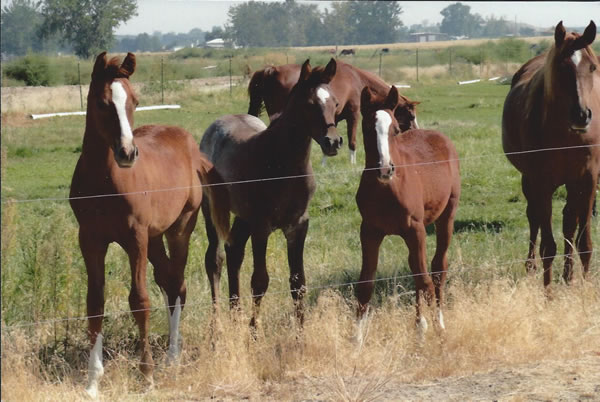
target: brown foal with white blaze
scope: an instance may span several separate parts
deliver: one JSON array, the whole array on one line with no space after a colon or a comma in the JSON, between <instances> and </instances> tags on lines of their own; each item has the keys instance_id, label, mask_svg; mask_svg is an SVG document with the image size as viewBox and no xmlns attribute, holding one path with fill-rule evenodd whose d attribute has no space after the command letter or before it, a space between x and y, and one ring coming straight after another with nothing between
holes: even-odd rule
<instances>
[{"instance_id":1,"label":"brown foal with white blaze","mask_svg":"<svg viewBox=\"0 0 600 402\"><path fill-rule=\"evenodd\" d=\"M102 323L104 312L105 259L109 243L116 242L128 253L131 269L131 288L129 303L140 332L141 346L141 372L152 383L153 361L148 340L149 298L146 286L146 270L148 258L154 267L154 277L165 298L170 328L170 338L167 362L175 360L179 353L179 318L187 296L184 275L190 236L195 226L202 199L200 175L205 175L211 165L203 156L191 134L178 127L153 125L143 126L133 130L133 114L138 102L129 79L135 68L135 56L129 53L120 65L116 57L108 61L105 52L97 57L93 70L88 97L86 123L82 149L71 183L71 206L79 224L79 241L88 276L87 309L91 350L88 368L89 380L86 391L93 397L97 397L99 380L103 374L102 353ZM169 250L168 256L163 241L163 234L167 239Z\"/></svg>"},{"instance_id":2,"label":"brown foal with white blaze","mask_svg":"<svg viewBox=\"0 0 600 402\"><path fill-rule=\"evenodd\" d=\"M438 324L443 329L444 325L441 307L443 300L443 290L448 267L447 252L453 232L453 225L461 190L458 155L452 142L439 131L414 129L401 133L400 125L395 116L396 108L403 107L396 88L392 86L386 98L375 95L368 88L364 88L361 95L362 126L366 158L366 163L356 197L356 201L362 217L360 233L362 252L362 267L357 289L359 328L358 338L362 342L362 324L374 287L374 280L378 262L379 249L384 237L388 235L401 235L409 250L408 262L416 284L417 325L422 337L427 329L427 322L420 311L424 300L429 304L436 298L438 309ZM436 252L431 263L432 277L428 271L426 252L426 226L435 222L437 243Z\"/></svg>"}]
</instances>

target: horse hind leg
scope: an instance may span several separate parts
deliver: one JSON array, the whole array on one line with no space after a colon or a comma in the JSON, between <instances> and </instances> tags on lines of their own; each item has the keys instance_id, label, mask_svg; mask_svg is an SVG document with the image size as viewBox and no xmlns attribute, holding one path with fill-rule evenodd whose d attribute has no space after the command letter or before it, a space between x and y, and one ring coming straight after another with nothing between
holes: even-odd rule
<instances>
[{"instance_id":1,"label":"horse hind leg","mask_svg":"<svg viewBox=\"0 0 600 402\"><path fill-rule=\"evenodd\" d=\"M570 185L567 185L567 200L564 208L563 209L563 225L564 247L564 252L565 256L563 277L566 283L570 282L572 278L573 266L573 240L577 226L578 217L577 216L577 209L576 190L572 189Z\"/></svg>"},{"instance_id":2,"label":"horse hind leg","mask_svg":"<svg viewBox=\"0 0 600 402\"><path fill-rule=\"evenodd\" d=\"M592 179L590 178L580 187L577 193L580 198L578 205L578 218L579 228L576 240L576 244L583 267L583 274L584 278L587 276L592 255L592 249L591 230L590 226L595 193L597 178Z\"/></svg>"},{"instance_id":3,"label":"horse hind leg","mask_svg":"<svg viewBox=\"0 0 600 402\"><path fill-rule=\"evenodd\" d=\"M230 243L224 247L225 249L227 257L227 268L229 288L229 292L230 308L235 309L239 308L240 287L239 283L240 279L239 276L245 253L246 244L250 236L250 229L247 223L239 217L236 217L231 228L230 235Z\"/></svg>"},{"instance_id":4,"label":"horse hind leg","mask_svg":"<svg viewBox=\"0 0 600 402\"><path fill-rule=\"evenodd\" d=\"M103 344L102 327L104 308L104 295L105 275L104 271L105 267L104 262L108 247L107 243L98 242L93 236L80 230L79 235L79 241L86 268L88 279L87 302L88 328L88 334L91 346L88 364L88 384L86 388L86 393L93 398L97 398L99 382L104 373L102 358L102 348Z\"/></svg>"},{"instance_id":5,"label":"horse hind leg","mask_svg":"<svg viewBox=\"0 0 600 402\"><path fill-rule=\"evenodd\" d=\"M413 227L404 237L406 243L409 250L409 265L414 276L416 288L416 311L417 313L416 322L418 333L418 340L421 345L424 341L425 334L428 328L428 324L422 312L425 303L430 306L435 297L435 288L431 277L427 271L426 252L425 247L426 235L425 228L422 223L414 222Z\"/></svg>"},{"instance_id":6,"label":"horse hind leg","mask_svg":"<svg viewBox=\"0 0 600 402\"><path fill-rule=\"evenodd\" d=\"M529 274L533 274L537 269L535 260L536 256L536 252L537 238L540 226L537 214L536 208L529 199L533 197L532 191L529 186L527 178L523 175L522 180L522 190L528 202L526 209L526 213L528 220L530 232L529 244L527 260L525 264L526 270Z\"/></svg>"},{"instance_id":7,"label":"horse hind leg","mask_svg":"<svg viewBox=\"0 0 600 402\"><path fill-rule=\"evenodd\" d=\"M190 237L195 227L199 210L182 215L177 225L171 227L166 234L170 254L166 284L166 294L163 293L167 307L169 321L169 348L167 354L167 364L173 363L177 361L181 351L182 339L179 331L179 327L182 311L185 305L187 292L185 280L185 267L187 263Z\"/></svg>"},{"instance_id":8,"label":"horse hind leg","mask_svg":"<svg viewBox=\"0 0 600 402\"><path fill-rule=\"evenodd\" d=\"M208 247L205 254L205 268L210 284L213 307L216 312L218 298L219 296L219 287L223 261L225 259L223 250L220 246L221 242L211 217L210 206L208 197L203 197L202 204L202 211L204 218L205 225L208 242Z\"/></svg>"},{"instance_id":9,"label":"horse hind leg","mask_svg":"<svg viewBox=\"0 0 600 402\"><path fill-rule=\"evenodd\" d=\"M442 214L435 223L436 233L436 251L431 263L432 271L432 278L434 283L437 309L437 323L440 329L444 330L445 326L442 308L444 301L444 290L448 268L447 253L453 233L453 228L458 199L451 198Z\"/></svg>"}]
</instances>

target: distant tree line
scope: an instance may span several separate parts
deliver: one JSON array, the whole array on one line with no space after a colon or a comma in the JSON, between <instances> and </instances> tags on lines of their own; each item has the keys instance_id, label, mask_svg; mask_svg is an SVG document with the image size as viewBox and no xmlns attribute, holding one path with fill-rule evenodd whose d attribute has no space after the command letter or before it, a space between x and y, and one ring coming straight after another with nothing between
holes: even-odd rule
<instances>
[{"instance_id":1,"label":"distant tree line","mask_svg":"<svg viewBox=\"0 0 600 402\"><path fill-rule=\"evenodd\" d=\"M410 33L419 32L441 32L453 37L498 37L510 34L530 35L534 33L508 22L502 18L491 17L486 19L470 12L470 7L459 2L449 5L439 13L444 17L440 24L430 24L426 21L406 27L400 19L403 12L400 2L374 1L353 1L331 2L331 9L320 10L318 6L293 0L278 2L250 1L233 5L228 12L228 21L223 27L215 26L209 33L196 28L186 33L155 33L115 37L114 32L119 25L137 14L137 0L14 0L2 8L1 19L1 47L3 55L23 55L29 52L55 53L60 52L72 52L80 57L87 58L103 50L123 52L128 51L157 51L179 47L197 47L214 38L223 38L230 44L247 47L275 47L388 43L408 40Z\"/></svg>"}]
</instances>

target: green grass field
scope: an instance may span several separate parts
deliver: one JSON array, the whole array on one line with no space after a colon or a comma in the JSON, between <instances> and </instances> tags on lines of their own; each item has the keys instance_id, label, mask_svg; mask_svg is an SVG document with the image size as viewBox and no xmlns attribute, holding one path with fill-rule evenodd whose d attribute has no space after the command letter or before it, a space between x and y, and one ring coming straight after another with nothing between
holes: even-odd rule
<instances>
[{"instance_id":1,"label":"green grass field","mask_svg":"<svg viewBox=\"0 0 600 402\"><path fill-rule=\"evenodd\" d=\"M71 176L79 155L85 120L79 116L31 121L17 114L2 116L2 322L3 345L17 333L31 343L28 356L36 361L39 372L31 374L43 383L81 384L86 363L86 321L76 318L85 316L86 274L77 241L77 225L67 200ZM516 289L525 278L524 265L527 250L528 232L524 198L520 189L520 177L502 153L500 120L504 99L510 86L489 82L470 85L442 84L415 85L401 92L408 97L422 102L417 110L420 127L439 130L449 136L455 144L461 159L462 195L455 223L455 234L450 248L449 289L460 289L468 294L499 280L505 282L508 289ZM350 165L347 147L323 168L319 146L313 143L311 158L317 181L317 191L310 205L310 225L305 251L309 311L322 312L322 295L334 292L347 307L339 307L350 318L354 300L352 282L358 279L361 262L359 228L361 219L354 200L364 159L362 135L359 131L357 165ZM111 245L106 262L105 345L113 362L124 355L135 361L136 325L127 310L130 276L126 255L117 245ZM169 124L182 126L191 132L199 142L205 128L222 114L246 112L248 100L244 87L237 87L230 96L229 91L204 94L182 91L176 100L183 108L177 110L140 112L135 115L135 126L147 124ZM204 254L207 244L201 217L193 236L187 268L188 304L184 313L184 336L191 338L192 360L206 344L210 313L210 292L204 269ZM400 237L387 237L382 245L374 305L383 312L398 308L411 318L414 289L407 262L408 251ZM270 237L267 258L271 283L263 303L265 338L270 339L292 311L284 236L277 231ZM153 347L158 351L165 347L167 329L162 298L150 274L148 280L152 303L151 326ZM244 313L250 314L251 251L248 244L241 278ZM554 230L557 244L562 245L561 220L565 192L561 188L554 197ZM276 378L265 367L261 366L256 381ZM595 247L600 245L598 222L594 218L592 231ZM556 288L562 271L562 257L554 262ZM432 258L435 238L432 227L428 239L428 257ZM450 290L448 304L458 306L457 293ZM595 257L591 266L593 280L597 281L598 263ZM221 286L223 298L227 296L227 276L223 275ZM539 273L532 287L542 289L542 280ZM125 369L131 377L136 370L125 363ZM345 137L345 122L337 128ZM224 298L219 305L226 312L227 302ZM234 369L221 367L223 375Z\"/></svg>"}]
</instances>

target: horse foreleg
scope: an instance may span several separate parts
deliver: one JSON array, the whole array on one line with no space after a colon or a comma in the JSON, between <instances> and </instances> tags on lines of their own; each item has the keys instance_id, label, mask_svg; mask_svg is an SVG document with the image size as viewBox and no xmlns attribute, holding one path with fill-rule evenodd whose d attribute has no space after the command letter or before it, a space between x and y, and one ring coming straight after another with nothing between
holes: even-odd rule
<instances>
[{"instance_id":1,"label":"horse foreleg","mask_svg":"<svg viewBox=\"0 0 600 402\"><path fill-rule=\"evenodd\" d=\"M234 220L230 233L230 243L225 246L227 257L227 270L228 274L230 306L232 308L237 308L239 305L240 290L239 281L239 276L244 257L246 244L250 236L250 231L247 223L240 218L236 217Z\"/></svg>"},{"instance_id":2,"label":"horse foreleg","mask_svg":"<svg viewBox=\"0 0 600 402\"><path fill-rule=\"evenodd\" d=\"M305 242L309 224L309 220L306 216L295 226L284 231L287 243L288 261L290 272L290 287L295 306L296 314L300 327L304 322L304 312L303 299L306 292L304 267L303 262L303 254Z\"/></svg>"},{"instance_id":3,"label":"horse foreleg","mask_svg":"<svg viewBox=\"0 0 600 402\"><path fill-rule=\"evenodd\" d=\"M360 231L360 236L362 256L362 262L361 271L358 282L356 286L356 295L358 303L357 312L358 326L357 341L362 345L363 337L363 328L367 319L368 307L374 288L374 281L378 263L379 250L385 234L378 229L362 221Z\"/></svg>"},{"instance_id":4,"label":"horse foreleg","mask_svg":"<svg viewBox=\"0 0 600 402\"><path fill-rule=\"evenodd\" d=\"M564 251L565 257L563 277L568 284L572 279L573 263L572 252L573 254L573 239L577 225L578 216L577 215L577 194L578 190L567 184L567 200L564 208L563 209L563 225L564 247Z\"/></svg>"},{"instance_id":5,"label":"horse foreleg","mask_svg":"<svg viewBox=\"0 0 600 402\"><path fill-rule=\"evenodd\" d=\"M545 287L549 286L552 280L552 264L555 257L557 248L552 232L552 199L551 194L544 197L540 197L538 205L533 205L533 207L537 209L537 213L539 217L541 232L540 251L540 255L542 259L544 271L544 285Z\"/></svg>"},{"instance_id":6,"label":"horse foreleg","mask_svg":"<svg viewBox=\"0 0 600 402\"><path fill-rule=\"evenodd\" d=\"M249 326L256 330L258 317L261 301L268 288L269 282L269 278L266 265L266 256L267 244L269 233L265 230L255 230L252 234L252 245L254 269L251 279L252 296L253 296L254 304L253 315Z\"/></svg>"},{"instance_id":7,"label":"horse foreleg","mask_svg":"<svg viewBox=\"0 0 600 402\"><path fill-rule=\"evenodd\" d=\"M435 297L435 291L432 279L427 270L426 253L426 233L424 225L420 222L413 221L411 227L404 237L406 243L409 250L409 265L415 281L416 287L416 308L417 312L416 323L418 330L419 340L422 342L428 327L427 321L421 312L425 301L429 306Z\"/></svg>"},{"instance_id":8,"label":"horse foreleg","mask_svg":"<svg viewBox=\"0 0 600 402\"><path fill-rule=\"evenodd\" d=\"M101 332L104 309L105 266L104 262L108 247L108 243L99 240L93 237L93 234L79 230L79 241L86 268L88 278L87 303L88 327L88 334L91 346L88 364L88 384L85 391L93 398L96 398L98 394L98 387L100 379L104 374L102 359L102 345L103 337Z\"/></svg>"},{"instance_id":9,"label":"horse foreleg","mask_svg":"<svg viewBox=\"0 0 600 402\"><path fill-rule=\"evenodd\" d=\"M357 128L360 114L359 110L355 110L357 111L352 111L348 118L346 120L347 126L348 144L350 152L350 160L351 164L356 164L356 144Z\"/></svg>"},{"instance_id":10,"label":"horse foreleg","mask_svg":"<svg viewBox=\"0 0 600 402\"><path fill-rule=\"evenodd\" d=\"M141 346L141 358L140 369L149 383L153 384L152 374L154 365L148 340L149 314L150 303L146 285L146 277L148 249L148 231L146 227L140 226L132 229L132 235L128 242L122 245L127 252L129 257L131 272L131 289L129 297L129 303L139 330Z\"/></svg>"}]
</instances>

